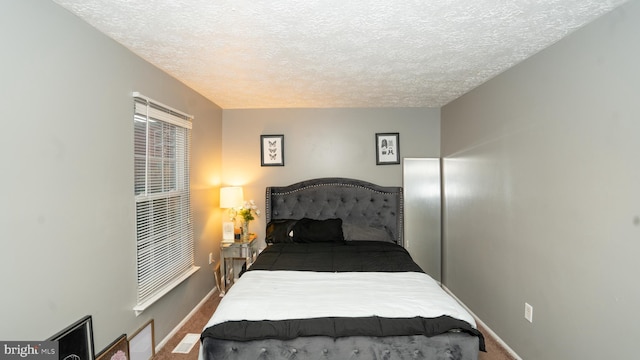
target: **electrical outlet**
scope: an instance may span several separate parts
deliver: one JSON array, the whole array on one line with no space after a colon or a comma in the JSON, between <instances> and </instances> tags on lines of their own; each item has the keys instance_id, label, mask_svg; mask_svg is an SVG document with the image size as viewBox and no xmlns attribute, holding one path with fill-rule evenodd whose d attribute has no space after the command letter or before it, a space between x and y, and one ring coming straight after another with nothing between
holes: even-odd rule
<instances>
[{"instance_id":1,"label":"electrical outlet","mask_svg":"<svg viewBox=\"0 0 640 360\"><path fill-rule=\"evenodd\" d=\"M213 253L209 253L209 264L212 264L214 261L213 257Z\"/></svg>"},{"instance_id":2,"label":"electrical outlet","mask_svg":"<svg viewBox=\"0 0 640 360\"><path fill-rule=\"evenodd\" d=\"M525 302L525 313L524 315L525 319L532 323L533 321L533 307L529 304Z\"/></svg>"}]
</instances>

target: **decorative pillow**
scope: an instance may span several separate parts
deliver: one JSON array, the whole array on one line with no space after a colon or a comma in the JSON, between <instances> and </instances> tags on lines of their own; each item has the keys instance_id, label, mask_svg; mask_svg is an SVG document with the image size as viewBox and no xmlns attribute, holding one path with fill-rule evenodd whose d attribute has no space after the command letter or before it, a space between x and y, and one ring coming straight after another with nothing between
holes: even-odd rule
<instances>
[{"instance_id":1,"label":"decorative pillow","mask_svg":"<svg viewBox=\"0 0 640 360\"><path fill-rule=\"evenodd\" d=\"M267 244L282 243L290 243L294 242L289 234L298 220L290 219L277 219L269 222L266 227L266 234L265 241Z\"/></svg>"},{"instance_id":2,"label":"decorative pillow","mask_svg":"<svg viewBox=\"0 0 640 360\"><path fill-rule=\"evenodd\" d=\"M364 225L357 225L353 224L343 223L343 229L344 239L347 241L352 241L365 240L374 241L395 242L393 236L387 228L382 228L372 227Z\"/></svg>"},{"instance_id":3,"label":"decorative pillow","mask_svg":"<svg viewBox=\"0 0 640 360\"><path fill-rule=\"evenodd\" d=\"M342 219L337 218L333 219L319 220L315 220L307 218L304 218L297 221L293 228L293 241L299 243L328 242L343 242L344 238L342 230Z\"/></svg>"}]
</instances>

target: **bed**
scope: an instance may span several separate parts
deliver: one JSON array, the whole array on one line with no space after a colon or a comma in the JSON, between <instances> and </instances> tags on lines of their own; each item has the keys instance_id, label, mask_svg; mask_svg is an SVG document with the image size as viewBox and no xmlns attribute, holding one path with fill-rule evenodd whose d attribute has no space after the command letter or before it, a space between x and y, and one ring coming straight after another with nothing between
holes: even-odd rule
<instances>
[{"instance_id":1,"label":"bed","mask_svg":"<svg viewBox=\"0 0 640 360\"><path fill-rule=\"evenodd\" d=\"M225 359L439 359L477 360L479 351L484 351L484 340L471 315L415 264L404 247L403 220L403 193L401 187L386 187L359 180L342 178L323 178L309 180L286 186L275 186L266 188L266 248L226 294L201 334L200 360Z\"/></svg>"}]
</instances>

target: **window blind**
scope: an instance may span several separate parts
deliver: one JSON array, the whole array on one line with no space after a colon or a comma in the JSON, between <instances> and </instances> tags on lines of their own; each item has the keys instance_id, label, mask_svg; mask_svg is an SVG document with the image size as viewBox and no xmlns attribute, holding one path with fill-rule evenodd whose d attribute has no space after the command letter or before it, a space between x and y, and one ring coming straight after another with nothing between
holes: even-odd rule
<instances>
[{"instance_id":1,"label":"window blind","mask_svg":"<svg viewBox=\"0 0 640 360\"><path fill-rule=\"evenodd\" d=\"M194 266L194 243L189 181L190 171L191 117L154 101L134 92L134 187L136 210L137 288L137 304L134 309L139 313L169 291L196 270Z\"/></svg>"}]
</instances>

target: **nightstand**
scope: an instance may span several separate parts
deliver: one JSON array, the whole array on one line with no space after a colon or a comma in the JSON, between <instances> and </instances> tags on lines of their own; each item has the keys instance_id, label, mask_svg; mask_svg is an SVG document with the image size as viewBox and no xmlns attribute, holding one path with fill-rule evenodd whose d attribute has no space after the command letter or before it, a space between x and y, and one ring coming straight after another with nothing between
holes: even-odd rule
<instances>
[{"instance_id":1,"label":"nightstand","mask_svg":"<svg viewBox=\"0 0 640 360\"><path fill-rule=\"evenodd\" d=\"M241 259L245 261L247 270L253 262L254 258L258 251L256 238L258 237L252 233L250 239L246 241L238 240L231 242L221 242L221 273L222 277L221 282L221 295L225 295L227 287L231 285L234 279L233 268L234 260Z\"/></svg>"}]
</instances>

